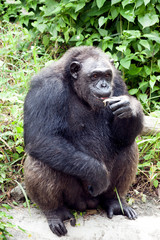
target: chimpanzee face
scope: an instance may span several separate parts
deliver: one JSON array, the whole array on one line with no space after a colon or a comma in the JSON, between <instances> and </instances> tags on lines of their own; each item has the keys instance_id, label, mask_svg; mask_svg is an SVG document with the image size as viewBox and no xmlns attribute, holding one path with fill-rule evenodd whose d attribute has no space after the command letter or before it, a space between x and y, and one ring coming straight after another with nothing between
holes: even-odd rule
<instances>
[{"instance_id":1,"label":"chimpanzee face","mask_svg":"<svg viewBox=\"0 0 160 240\"><path fill-rule=\"evenodd\" d=\"M103 105L103 100L112 96L113 82L114 75L113 66L107 57L106 58L99 56L95 56L97 57L90 57L81 62L76 61L72 62L70 66L70 70L71 74L74 79L74 89L79 97L84 99L84 100L88 102L89 105L95 107L93 106L102 107Z\"/></svg>"}]
</instances>

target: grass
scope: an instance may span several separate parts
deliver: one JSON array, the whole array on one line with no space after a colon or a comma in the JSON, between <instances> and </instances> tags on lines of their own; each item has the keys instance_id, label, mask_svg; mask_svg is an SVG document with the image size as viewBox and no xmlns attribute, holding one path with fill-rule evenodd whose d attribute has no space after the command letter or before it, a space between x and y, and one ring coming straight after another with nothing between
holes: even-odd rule
<instances>
[{"instance_id":1,"label":"grass","mask_svg":"<svg viewBox=\"0 0 160 240\"><path fill-rule=\"evenodd\" d=\"M141 187L143 190L144 191L148 189L149 190L152 192L153 187L156 188L160 187L159 186L160 180L160 133L158 133L158 134L150 136L143 136L142 140L138 140L137 142L139 149L139 154L140 152L139 159L140 159L138 167L138 172L140 176L141 174L141 178L145 184L144 183L143 187L141 182ZM149 184L149 188L148 186Z\"/></svg>"},{"instance_id":2,"label":"grass","mask_svg":"<svg viewBox=\"0 0 160 240\"><path fill-rule=\"evenodd\" d=\"M45 54L45 50L43 46L36 46L36 43L33 43L29 32L18 25L5 22L0 23L0 33L1 37L0 42L0 65L1 69L0 80L0 130L1 128L0 137L0 183L1 187L0 192L0 203L3 203L5 200L10 198L10 191L16 184L16 182L23 182L23 164L25 156L23 142L23 102L28 89L28 85L30 78L44 66L47 62L51 60L51 56L49 54ZM136 186L138 190L142 192L145 190L153 193L153 189L158 188L160 180L160 133L155 136L142 137L137 140L140 153L140 163L138 169L137 181ZM6 216L2 209L0 211L0 239L6 239L6 235L9 234L6 229L9 223L2 222L1 217L8 219L7 214Z\"/></svg>"},{"instance_id":3,"label":"grass","mask_svg":"<svg viewBox=\"0 0 160 240\"><path fill-rule=\"evenodd\" d=\"M10 185L11 180L21 180L22 174L22 168L24 159L23 132L23 106L24 98L27 92L28 88L28 84L31 77L33 75L43 67L45 62L49 61L52 58L48 55L44 54L44 49L36 46L32 46L31 38L28 31L15 24L1 23L0 28L0 33L1 37L0 44L0 63L1 67L0 86L1 95L0 96L0 110L1 122L0 145L1 149L0 156L1 161L0 162L0 182L2 187L1 191L5 192L6 187ZM3 199L3 195L1 195L1 199Z\"/></svg>"}]
</instances>

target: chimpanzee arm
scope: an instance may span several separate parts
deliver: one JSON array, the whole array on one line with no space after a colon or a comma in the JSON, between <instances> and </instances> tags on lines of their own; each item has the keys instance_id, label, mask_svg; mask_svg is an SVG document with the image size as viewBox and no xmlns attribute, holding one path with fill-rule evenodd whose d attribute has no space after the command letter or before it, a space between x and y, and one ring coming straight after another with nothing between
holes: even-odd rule
<instances>
[{"instance_id":1,"label":"chimpanzee arm","mask_svg":"<svg viewBox=\"0 0 160 240\"><path fill-rule=\"evenodd\" d=\"M54 169L79 178L87 181L90 186L90 190L92 195L97 195L104 191L107 187L109 183L108 178L106 167L101 163L97 160L86 154L78 150L63 136L66 128L68 127L66 118L68 109L67 99L68 95L67 89L59 79L57 81L49 78L42 81L33 81L31 88L26 98L24 108L24 136L26 148L27 153L33 157L47 164Z\"/></svg>"}]
</instances>

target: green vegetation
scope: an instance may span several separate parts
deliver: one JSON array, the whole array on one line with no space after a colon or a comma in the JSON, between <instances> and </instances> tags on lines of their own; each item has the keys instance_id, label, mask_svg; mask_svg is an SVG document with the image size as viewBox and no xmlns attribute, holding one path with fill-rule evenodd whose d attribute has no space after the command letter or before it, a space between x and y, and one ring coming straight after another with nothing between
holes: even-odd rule
<instances>
[{"instance_id":1,"label":"green vegetation","mask_svg":"<svg viewBox=\"0 0 160 240\"><path fill-rule=\"evenodd\" d=\"M12 228L16 226L10 223L11 222L7 222L5 221L4 223L4 218L10 220L8 219L12 219L13 217L9 215L5 212L0 211L0 240L7 240L6 236L12 236L7 230L6 228ZM11 209L11 207L6 204L2 204L3 207L7 210Z\"/></svg>"},{"instance_id":2,"label":"green vegetation","mask_svg":"<svg viewBox=\"0 0 160 240\"><path fill-rule=\"evenodd\" d=\"M1 37L0 44L0 63L1 67L0 84L0 129L1 127L0 137L0 203L4 201L10 194L11 189L17 182L21 182L23 179L23 162L25 158L23 144L23 103L28 87L29 80L33 74L41 69L44 65L47 62L52 58L46 54L44 48L32 45L33 46L28 47L31 42L31 37L27 30L16 24L11 24L3 21L0 26L0 33ZM2 221L1 217L8 219L7 214L0 209L0 239L6 240L5 236L10 233L5 228L13 226L8 222ZM39 53L41 57L37 57Z\"/></svg>"},{"instance_id":3,"label":"green vegetation","mask_svg":"<svg viewBox=\"0 0 160 240\"><path fill-rule=\"evenodd\" d=\"M141 185L140 189L144 192L152 189L152 187L153 185L156 189L159 185L160 181L160 133L156 134L158 135L148 136L144 136L140 139L142 140L137 140L138 145L139 149L140 157L139 155L140 161L138 167L138 173L141 174L142 174L141 179L140 185Z\"/></svg>"},{"instance_id":4,"label":"green vegetation","mask_svg":"<svg viewBox=\"0 0 160 240\"><path fill-rule=\"evenodd\" d=\"M127 84L131 95L136 95L141 102L143 106L145 114L160 117L160 38L159 30L160 0L125 0L121 1L117 0L108 1L102 0L56 0L45 0L35 1L31 0L25 1L21 0L8 0L0 2L0 65L1 69L0 80L0 187L0 203L6 201L10 195L10 191L17 182L23 182L23 164L25 157L23 142L23 102L27 91L30 78L44 66L48 62L54 58L60 57L68 47L82 45L92 45L99 46L115 60L115 64L122 72L123 77ZM160 134L145 136L137 138L140 154L140 161L136 184L138 191L149 192L154 190L159 187L160 179ZM8 233L6 229L9 223L2 222L2 217L7 219L7 214L0 210L0 240L5 239Z\"/></svg>"}]
</instances>

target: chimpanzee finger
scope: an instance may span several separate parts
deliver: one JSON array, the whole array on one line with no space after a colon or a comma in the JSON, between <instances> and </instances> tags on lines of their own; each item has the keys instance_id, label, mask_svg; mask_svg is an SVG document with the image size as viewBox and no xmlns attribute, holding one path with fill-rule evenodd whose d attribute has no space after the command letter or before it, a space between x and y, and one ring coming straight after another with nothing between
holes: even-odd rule
<instances>
[{"instance_id":1,"label":"chimpanzee finger","mask_svg":"<svg viewBox=\"0 0 160 240\"><path fill-rule=\"evenodd\" d=\"M75 218L71 218L70 221L71 226L75 226L76 224L76 219Z\"/></svg>"},{"instance_id":2,"label":"chimpanzee finger","mask_svg":"<svg viewBox=\"0 0 160 240\"><path fill-rule=\"evenodd\" d=\"M119 97L112 97L107 99L110 105L111 105L120 101L121 101L121 98Z\"/></svg>"},{"instance_id":3,"label":"chimpanzee finger","mask_svg":"<svg viewBox=\"0 0 160 240\"><path fill-rule=\"evenodd\" d=\"M125 208L124 207L124 211L125 217L126 215L129 219L134 220L138 217L138 216L134 209L133 209L129 207Z\"/></svg>"},{"instance_id":4,"label":"chimpanzee finger","mask_svg":"<svg viewBox=\"0 0 160 240\"><path fill-rule=\"evenodd\" d=\"M67 216L65 216L65 219L69 219L70 221L71 226L75 226L76 224L76 220L74 216L71 212L67 212Z\"/></svg>"},{"instance_id":5,"label":"chimpanzee finger","mask_svg":"<svg viewBox=\"0 0 160 240\"><path fill-rule=\"evenodd\" d=\"M132 116L132 113L130 112L125 112L123 113L119 114L121 115L116 116L121 119L124 118L128 118Z\"/></svg>"},{"instance_id":6,"label":"chimpanzee finger","mask_svg":"<svg viewBox=\"0 0 160 240\"><path fill-rule=\"evenodd\" d=\"M128 106L130 104L129 101L125 100L121 100L115 103L114 101L114 103L110 102L109 101L109 106L112 111L114 111L124 106Z\"/></svg>"},{"instance_id":7,"label":"chimpanzee finger","mask_svg":"<svg viewBox=\"0 0 160 240\"><path fill-rule=\"evenodd\" d=\"M107 209L107 214L108 218L112 219L113 217L114 212L113 214L113 208L112 207Z\"/></svg>"},{"instance_id":8,"label":"chimpanzee finger","mask_svg":"<svg viewBox=\"0 0 160 240\"><path fill-rule=\"evenodd\" d=\"M122 107L114 111L113 112L114 115L119 116L119 115L125 113L123 114L127 114L127 115L131 113L131 109L127 106L126 107Z\"/></svg>"}]
</instances>

